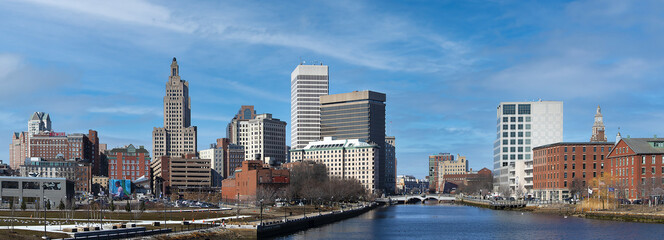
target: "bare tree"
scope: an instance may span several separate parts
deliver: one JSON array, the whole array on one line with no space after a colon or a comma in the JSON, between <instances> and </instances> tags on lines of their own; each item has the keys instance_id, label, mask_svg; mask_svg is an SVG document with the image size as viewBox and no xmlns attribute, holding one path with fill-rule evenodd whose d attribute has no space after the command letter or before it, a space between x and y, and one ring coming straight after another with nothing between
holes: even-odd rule
<instances>
[{"instance_id":1,"label":"bare tree","mask_svg":"<svg viewBox=\"0 0 664 240\"><path fill-rule=\"evenodd\" d=\"M586 188L586 187L583 183L583 181L579 178L574 178L571 183L570 191L570 195L575 196L575 195L579 195L579 196L583 193L581 192L585 192Z\"/></svg>"}]
</instances>

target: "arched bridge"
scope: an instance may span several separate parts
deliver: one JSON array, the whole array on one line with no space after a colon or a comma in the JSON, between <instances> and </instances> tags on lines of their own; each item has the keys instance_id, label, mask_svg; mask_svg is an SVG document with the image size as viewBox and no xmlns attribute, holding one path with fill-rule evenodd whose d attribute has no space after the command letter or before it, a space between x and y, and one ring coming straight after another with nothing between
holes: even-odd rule
<instances>
[{"instance_id":1,"label":"arched bridge","mask_svg":"<svg viewBox=\"0 0 664 240\"><path fill-rule=\"evenodd\" d=\"M452 202L456 200L455 196L447 194L420 194L416 195L398 195L381 198L376 199L377 202L390 203L410 203L414 202L435 201L439 201Z\"/></svg>"}]
</instances>

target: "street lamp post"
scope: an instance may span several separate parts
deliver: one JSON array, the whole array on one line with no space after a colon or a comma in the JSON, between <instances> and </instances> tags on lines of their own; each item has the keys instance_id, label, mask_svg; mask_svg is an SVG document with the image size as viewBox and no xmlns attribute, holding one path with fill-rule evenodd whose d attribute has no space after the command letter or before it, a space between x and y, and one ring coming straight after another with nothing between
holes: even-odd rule
<instances>
[{"instance_id":1,"label":"street lamp post","mask_svg":"<svg viewBox=\"0 0 664 240\"><path fill-rule=\"evenodd\" d=\"M45 185L43 185L42 188L42 202L44 202L43 206L44 210L44 234L43 239L48 239L47 235L46 226L46 212L45 199L45 195L44 191L45 189Z\"/></svg>"},{"instance_id":2,"label":"street lamp post","mask_svg":"<svg viewBox=\"0 0 664 240\"><path fill-rule=\"evenodd\" d=\"M306 218L306 198L303 198L303 203L302 201L303 207L304 218Z\"/></svg>"},{"instance_id":3,"label":"street lamp post","mask_svg":"<svg viewBox=\"0 0 664 240\"><path fill-rule=\"evenodd\" d=\"M260 223L261 227L263 223L263 201L265 200L261 199L260 202Z\"/></svg>"},{"instance_id":4,"label":"street lamp post","mask_svg":"<svg viewBox=\"0 0 664 240\"><path fill-rule=\"evenodd\" d=\"M285 205L286 204L282 205L282 207L284 210L284 222L287 222L287 218Z\"/></svg>"}]
</instances>

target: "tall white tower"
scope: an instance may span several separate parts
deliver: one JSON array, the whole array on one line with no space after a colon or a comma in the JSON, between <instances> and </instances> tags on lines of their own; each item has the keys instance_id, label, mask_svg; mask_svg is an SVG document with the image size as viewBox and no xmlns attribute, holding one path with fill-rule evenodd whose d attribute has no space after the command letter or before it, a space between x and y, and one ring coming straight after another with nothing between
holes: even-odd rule
<instances>
[{"instance_id":1,"label":"tall white tower","mask_svg":"<svg viewBox=\"0 0 664 240\"><path fill-rule=\"evenodd\" d=\"M544 145L563 141L563 101L540 101L534 102L501 102L497 109L497 137L494 143L494 190L503 193L509 190L511 195L525 196L532 192L533 182L533 155L532 148Z\"/></svg>"},{"instance_id":2,"label":"tall white tower","mask_svg":"<svg viewBox=\"0 0 664 240\"><path fill-rule=\"evenodd\" d=\"M291 149L302 149L310 142L320 140L320 104L319 100L320 96L329 94L329 70L327 65L305 65L299 64L291 74Z\"/></svg>"}]
</instances>

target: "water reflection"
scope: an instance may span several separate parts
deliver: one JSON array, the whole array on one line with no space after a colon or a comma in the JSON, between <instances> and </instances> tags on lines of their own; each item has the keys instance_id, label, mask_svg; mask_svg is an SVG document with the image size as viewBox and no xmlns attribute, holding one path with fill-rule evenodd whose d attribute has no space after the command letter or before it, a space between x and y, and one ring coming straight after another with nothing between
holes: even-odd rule
<instances>
[{"instance_id":1,"label":"water reflection","mask_svg":"<svg viewBox=\"0 0 664 240\"><path fill-rule=\"evenodd\" d=\"M279 239L444 239L618 239L663 239L664 225L659 224L631 223L595 220L572 217L564 218L563 216L527 213L511 211L499 211L465 206L451 205L400 205L380 208L354 218L328 225L296 233Z\"/></svg>"}]
</instances>

